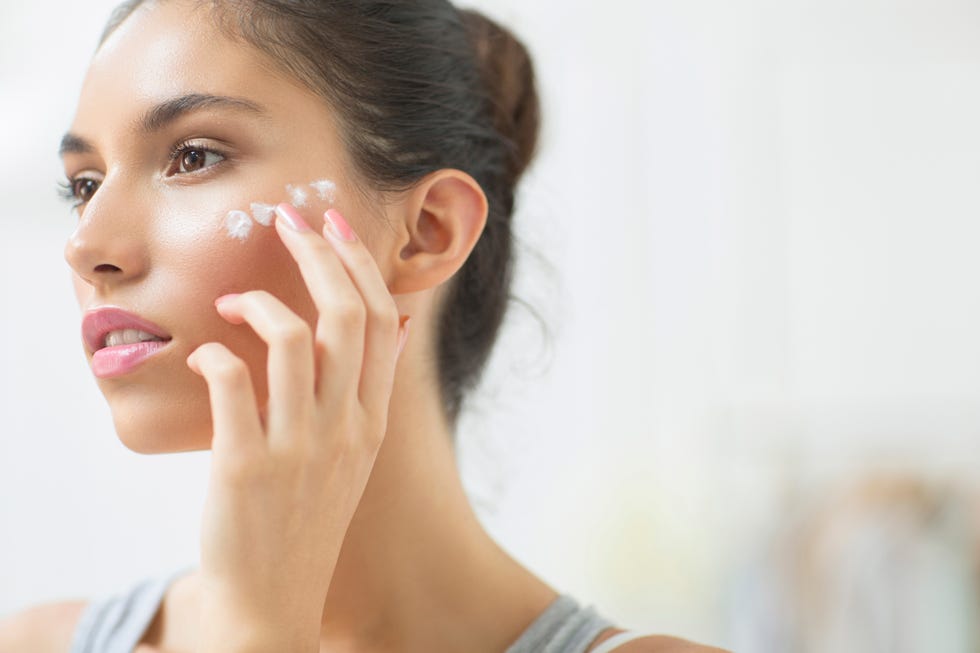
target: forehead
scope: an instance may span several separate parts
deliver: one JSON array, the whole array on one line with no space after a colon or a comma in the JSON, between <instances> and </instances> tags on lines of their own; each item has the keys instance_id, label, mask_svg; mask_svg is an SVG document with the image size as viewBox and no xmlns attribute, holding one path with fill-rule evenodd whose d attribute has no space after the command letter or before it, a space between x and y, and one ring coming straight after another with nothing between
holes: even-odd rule
<instances>
[{"instance_id":1,"label":"forehead","mask_svg":"<svg viewBox=\"0 0 980 653\"><path fill-rule=\"evenodd\" d=\"M273 103L282 86L297 86L274 70L268 59L258 50L242 41L233 39L219 29L208 3L169 0L164 2L150 2L139 7L109 36L94 56L84 81L73 128L82 130L116 118L130 117L145 108L172 97L194 92L234 96L268 97Z\"/></svg>"}]
</instances>

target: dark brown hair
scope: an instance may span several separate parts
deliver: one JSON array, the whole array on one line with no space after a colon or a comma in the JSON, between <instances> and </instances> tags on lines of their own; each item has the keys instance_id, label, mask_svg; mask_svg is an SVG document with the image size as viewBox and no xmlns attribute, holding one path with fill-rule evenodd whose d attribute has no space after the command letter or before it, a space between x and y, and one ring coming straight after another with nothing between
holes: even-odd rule
<instances>
[{"instance_id":1,"label":"dark brown hair","mask_svg":"<svg viewBox=\"0 0 980 653\"><path fill-rule=\"evenodd\" d=\"M507 30L474 10L458 10L447 0L211 0L214 15L225 30L265 52L332 106L341 121L343 137L358 171L377 191L407 190L429 173L446 168L460 169L476 178L490 201L487 225L469 258L454 279L440 314L438 329L438 372L443 403L450 422L455 424L465 396L479 381L509 304L514 252L511 224L517 182L533 157L539 130L539 105L532 62L524 46ZM137 8L149 0L130 0L116 9L103 35L103 40Z\"/></svg>"}]
</instances>

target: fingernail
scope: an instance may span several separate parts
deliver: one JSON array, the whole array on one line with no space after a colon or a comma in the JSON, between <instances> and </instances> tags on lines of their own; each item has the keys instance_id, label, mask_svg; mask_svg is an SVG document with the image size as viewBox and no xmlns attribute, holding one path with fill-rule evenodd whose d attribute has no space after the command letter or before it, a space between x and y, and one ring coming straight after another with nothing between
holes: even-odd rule
<instances>
[{"instance_id":1,"label":"fingernail","mask_svg":"<svg viewBox=\"0 0 980 653\"><path fill-rule=\"evenodd\" d=\"M214 303L216 307L229 300L235 299L241 295L237 293L227 294L217 298Z\"/></svg>"},{"instance_id":2,"label":"fingernail","mask_svg":"<svg viewBox=\"0 0 980 653\"><path fill-rule=\"evenodd\" d=\"M399 336L398 348L396 356L400 356L407 342L409 331L409 326L411 319L409 315L402 318Z\"/></svg>"},{"instance_id":3,"label":"fingernail","mask_svg":"<svg viewBox=\"0 0 980 653\"><path fill-rule=\"evenodd\" d=\"M350 226L340 213L334 209L330 209L324 215L325 221L325 225L333 235L342 240L348 242L352 242L356 240L356 236Z\"/></svg>"},{"instance_id":4,"label":"fingernail","mask_svg":"<svg viewBox=\"0 0 980 653\"><path fill-rule=\"evenodd\" d=\"M286 203L282 203L276 206L276 214L290 227L294 230L300 232L307 232L312 230L304 219L294 207Z\"/></svg>"}]
</instances>

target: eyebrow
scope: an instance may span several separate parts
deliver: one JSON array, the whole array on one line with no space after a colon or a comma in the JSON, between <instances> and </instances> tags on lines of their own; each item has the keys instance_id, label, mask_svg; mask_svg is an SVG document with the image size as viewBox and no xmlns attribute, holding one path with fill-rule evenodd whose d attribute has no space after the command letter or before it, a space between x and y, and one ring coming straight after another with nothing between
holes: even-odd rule
<instances>
[{"instance_id":1,"label":"eyebrow","mask_svg":"<svg viewBox=\"0 0 980 653\"><path fill-rule=\"evenodd\" d=\"M153 107L145 113L139 122L141 131L148 133L158 131L183 116L191 112L207 108L222 108L249 112L254 114L261 115L265 113L264 109L258 105L246 99L206 94L188 94L167 100Z\"/></svg>"},{"instance_id":2,"label":"eyebrow","mask_svg":"<svg viewBox=\"0 0 980 653\"><path fill-rule=\"evenodd\" d=\"M91 152L95 149L87 140L71 133L66 133L62 138L59 149L59 156L63 157L64 155L69 153L86 154Z\"/></svg>"},{"instance_id":3,"label":"eyebrow","mask_svg":"<svg viewBox=\"0 0 980 653\"><path fill-rule=\"evenodd\" d=\"M182 117L192 112L210 108L219 108L243 111L261 116L266 113L262 107L246 99L219 95L193 93L168 99L150 108L137 122L138 130L144 133L150 133L158 131ZM86 154L95 151L94 146L84 138L69 132L63 136L59 149L60 156L70 153Z\"/></svg>"}]
</instances>

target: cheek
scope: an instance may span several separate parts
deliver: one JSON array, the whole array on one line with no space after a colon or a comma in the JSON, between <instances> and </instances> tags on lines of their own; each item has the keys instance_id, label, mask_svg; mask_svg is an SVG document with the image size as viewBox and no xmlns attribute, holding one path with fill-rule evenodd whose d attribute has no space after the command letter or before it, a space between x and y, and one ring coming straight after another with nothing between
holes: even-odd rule
<instances>
[{"instance_id":1,"label":"cheek","mask_svg":"<svg viewBox=\"0 0 980 653\"><path fill-rule=\"evenodd\" d=\"M315 309L296 262L282 243L274 225L274 207L277 202L301 199L290 195L302 194L305 206L299 210L315 230L323 226L322 212L336 203L341 193L329 178L260 185L236 178L235 183L206 185L174 195L158 212L151 241L159 245L154 256L158 273L167 278L166 283L183 297L186 310L205 315L209 325L214 320L224 323L213 309L213 300L225 294L264 290L275 296L311 325L316 323ZM247 195L242 192L242 188L250 188Z\"/></svg>"},{"instance_id":2,"label":"cheek","mask_svg":"<svg viewBox=\"0 0 980 653\"><path fill-rule=\"evenodd\" d=\"M143 307L164 322L175 339L171 358L154 369L158 376L146 384L101 384L112 407L118 433L132 450L147 452L190 450L208 448L211 424L208 386L184 364L188 355L204 342L221 342L248 365L260 406L268 400L266 372L267 346L248 324L234 325L224 320L214 308L214 300L224 294L266 290L314 328L317 314L297 264L284 246L274 226L253 225L246 239L229 236L226 223L227 212L249 206L253 198L223 197L212 191L209 195L174 203L159 201L146 221L148 230L140 233L140 241L152 244L147 252L149 265L132 298L135 309ZM75 278L75 287L80 299L92 288ZM311 219L315 212L311 206L304 214ZM271 193L270 202L283 200Z\"/></svg>"},{"instance_id":3,"label":"cheek","mask_svg":"<svg viewBox=\"0 0 980 653\"><path fill-rule=\"evenodd\" d=\"M203 380L185 366L186 356L205 342L220 342L245 362L251 373L254 388L261 406L268 397L266 373L267 345L248 324L235 325L224 320L214 308L214 299L226 294L263 290L275 296L310 324L315 325L315 312L296 264L273 227L256 227L245 241L227 236L222 217L228 210L198 211L191 220L186 212L181 221L158 227L155 239L153 278L147 286L157 291L150 298L162 304L174 338L179 344L175 350L172 381L176 384L168 396L181 405L185 418L194 424L180 427L188 433L205 433L210 424L207 387ZM201 436L196 436L194 446L202 445Z\"/></svg>"},{"instance_id":4,"label":"cheek","mask_svg":"<svg viewBox=\"0 0 980 653\"><path fill-rule=\"evenodd\" d=\"M228 208L214 211L201 212L188 224L166 226L156 242L166 244L168 252L159 252L159 259L164 259L173 276L178 277L185 293L198 296L209 305L219 296L230 293L241 293L253 290L266 290L278 295L285 292L284 301L296 298L295 285L302 282L295 262L283 244L274 226L264 226L252 223L245 238L228 233Z\"/></svg>"}]
</instances>

